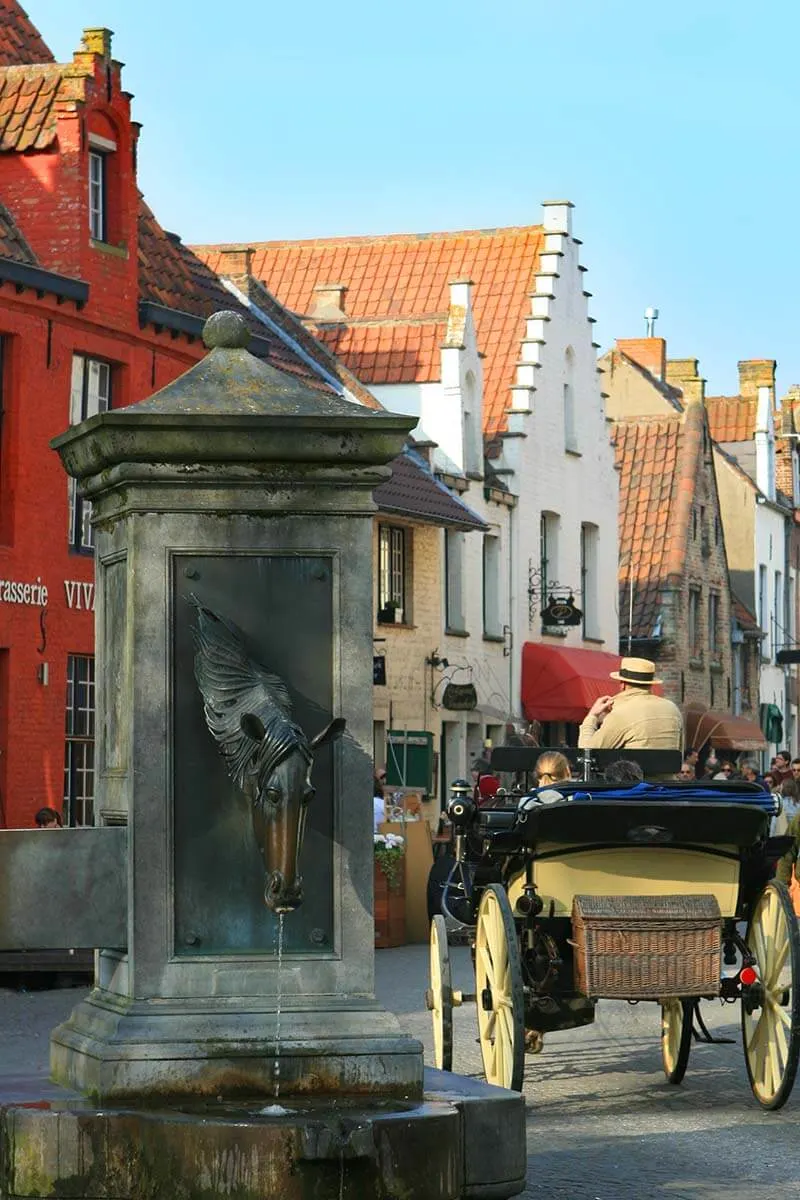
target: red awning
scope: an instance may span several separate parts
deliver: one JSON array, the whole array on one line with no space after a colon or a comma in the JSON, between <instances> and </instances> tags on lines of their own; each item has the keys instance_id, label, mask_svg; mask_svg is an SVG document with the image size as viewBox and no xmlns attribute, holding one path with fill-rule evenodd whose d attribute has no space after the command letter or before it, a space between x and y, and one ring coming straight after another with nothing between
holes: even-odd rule
<instances>
[{"instance_id":1,"label":"red awning","mask_svg":"<svg viewBox=\"0 0 800 1200\"><path fill-rule=\"evenodd\" d=\"M688 704L685 711L685 746L700 749L708 742L716 750L757 751L767 749L767 742L764 734L757 722L746 718L728 713L710 710L696 704Z\"/></svg>"},{"instance_id":2,"label":"red awning","mask_svg":"<svg viewBox=\"0 0 800 1200\"><path fill-rule=\"evenodd\" d=\"M602 695L617 693L619 684L609 678L610 672L618 670L621 657L615 654L582 648L560 647L528 642L523 645L522 658L521 701L527 720L581 722L596 699Z\"/></svg>"}]
</instances>

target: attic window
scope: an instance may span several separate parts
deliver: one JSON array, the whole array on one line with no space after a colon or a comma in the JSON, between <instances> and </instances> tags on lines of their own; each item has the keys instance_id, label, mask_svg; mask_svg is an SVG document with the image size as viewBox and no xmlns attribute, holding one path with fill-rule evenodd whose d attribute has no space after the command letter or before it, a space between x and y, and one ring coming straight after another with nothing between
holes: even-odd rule
<instances>
[{"instance_id":1,"label":"attic window","mask_svg":"<svg viewBox=\"0 0 800 1200\"><path fill-rule=\"evenodd\" d=\"M103 152L92 149L89 154L89 220L90 234L93 239L102 242L106 241L106 156Z\"/></svg>"},{"instance_id":2,"label":"attic window","mask_svg":"<svg viewBox=\"0 0 800 1200\"><path fill-rule=\"evenodd\" d=\"M109 165L110 157L117 147L115 142L108 138L90 132L88 161L89 169L89 221L90 235L94 241L108 242L108 227Z\"/></svg>"}]
</instances>

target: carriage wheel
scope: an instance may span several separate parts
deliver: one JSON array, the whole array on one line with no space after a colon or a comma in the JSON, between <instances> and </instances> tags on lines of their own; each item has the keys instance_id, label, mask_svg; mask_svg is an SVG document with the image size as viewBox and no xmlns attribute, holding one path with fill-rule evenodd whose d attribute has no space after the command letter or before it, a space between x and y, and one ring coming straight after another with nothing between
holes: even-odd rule
<instances>
[{"instance_id":1,"label":"carriage wheel","mask_svg":"<svg viewBox=\"0 0 800 1200\"><path fill-rule=\"evenodd\" d=\"M662 1062L667 1081L671 1084L677 1085L681 1083L686 1071L691 1045L693 1017L693 1001L670 998L662 1001L661 1007L662 1017L661 1030Z\"/></svg>"},{"instance_id":2,"label":"carriage wheel","mask_svg":"<svg viewBox=\"0 0 800 1200\"><path fill-rule=\"evenodd\" d=\"M498 884L489 884L483 892L478 910L475 947L476 991L479 1037L486 1079L489 1083L519 1091L522 1087L525 1048L524 1041L524 996L521 963L515 923L505 890Z\"/></svg>"},{"instance_id":3,"label":"carriage wheel","mask_svg":"<svg viewBox=\"0 0 800 1200\"><path fill-rule=\"evenodd\" d=\"M742 989L742 1027L746 1066L752 1090L762 1107L771 1110L781 1108L791 1094L800 1055L800 934L787 889L783 884L774 881L768 884L757 900L751 915L746 939L748 948L754 956L758 980Z\"/></svg>"},{"instance_id":4,"label":"carriage wheel","mask_svg":"<svg viewBox=\"0 0 800 1200\"><path fill-rule=\"evenodd\" d=\"M435 915L431 921L430 938L430 986L426 994L426 1003L432 1015L434 1050L434 1064L438 1069L452 1071L453 1037L452 1013L454 1005L461 1004L461 993L453 991L451 984L451 967L445 919L440 915Z\"/></svg>"}]
</instances>

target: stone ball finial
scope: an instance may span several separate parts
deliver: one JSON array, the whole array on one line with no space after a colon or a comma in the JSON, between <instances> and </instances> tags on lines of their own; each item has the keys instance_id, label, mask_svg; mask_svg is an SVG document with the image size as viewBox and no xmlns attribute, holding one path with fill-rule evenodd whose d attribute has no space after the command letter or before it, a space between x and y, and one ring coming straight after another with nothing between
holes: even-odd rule
<instances>
[{"instance_id":1,"label":"stone ball finial","mask_svg":"<svg viewBox=\"0 0 800 1200\"><path fill-rule=\"evenodd\" d=\"M203 328L203 340L205 345L209 350L217 348L228 349L238 349L247 347L251 336L250 331L243 317L234 311L224 310L212 314L206 321Z\"/></svg>"}]
</instances>

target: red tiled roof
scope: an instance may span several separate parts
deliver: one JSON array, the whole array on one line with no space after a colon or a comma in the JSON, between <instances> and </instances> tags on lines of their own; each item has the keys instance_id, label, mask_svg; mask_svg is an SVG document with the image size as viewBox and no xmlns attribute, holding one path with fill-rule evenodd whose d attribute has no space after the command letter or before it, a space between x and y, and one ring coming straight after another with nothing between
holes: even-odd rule
<instances>
[{"instance_id":1,"label":"red tiled roof","mask_svg":"<svg viewBox=\"0 0 800 1200\"><path fill-rule=\"evenodd\" d=\"M292 242L254 243L253 271L284 305L301 314L310 314L313 308L313 290L318 283L336 280L347 286L345 305L347 316L355 320L431 320L449 309L448 282L457 279L473 280L473 305L479 349L484 352L484 430L490 436L504 428L522 340L544 236L541 225L448 233L414 234ZM196 247L213 270L222 267L217 247Z\"/></svg>"},{"instance_id":2,"label":"red tiled roof","mask_svg":"<svg viewBox=\"0 0 800 1200\"><path fill-rule=\"evenodd\" d=\"M10 259L31 265L35 265L37 261L33 252L15 224L11 215L4 206L0 203L0 258Z\"/></svg>"},{"instance_id":3,"label":"red tiled roof","mask_svg":"<svg viewBox=\"0 0 800 1200\"><path fill-rule=\"evenodd\" d=\"M25 64L54 62L52 53L22 7L14 0L0 0L0 67Z\"/></svg>"},{"instance_id":4,"label":"red tiled roof","mask_svg":"<svg viewBox=\"0 0 800 1200\"><path fill-rule=\"evenodd\" d=\"M705 402L708 414L711 437L717 442L723 443L741 441L748 441L754 436L756 417L756 400L737 396L727 396L707 397Z\"/></svg>"},{"instance_id":5,"label":"red tiled roof","mask_svg":"<svg viewBox=\"0 0 800 1200\"><path fill-rule=\"evenodd\" d=\"M250 313L224 286L220 280L179 238L164 231L145 202L140 200L138 248L140 299L199 317L204 318L223 308L241 312L254 334L268 343L268 351L264 357L277 369L303 378L305 382L324 391L332 390L303 358L292 351L281 338Z\"/></svg>"},{"instance_id":6,"label":"red tiled roof","mask_svg":"<svg viewBox=\"0 0 800 1200\"><path fill-rule=\"evenodd\" d=\"M619 517L620 549L619 555L620 623L621 634L627 636L629 623L631 637L639 638L652 636L660 611L660 594L669 573L670 539L675 536L671 521L677 476L682 420L677 416L660 419L641 419L615 422L614 439L620 486ZM630 622L631 584L633 588L633 616Z\"/></svg>"},{"instance_id":7,"label":"red tiled roof","mask_svg":"<svg viewBox=\"0 0 800 1200\"><path fill-rule=\"evenodd\" d=\"M446 335L447 321L443 319L439 321L381 324L313 324L316 336L366 384L380 384L404 382L431 382L441 379L441 364L440 349Z\"/></svg>"},{"instance_id":8,"label":"red tiled roof","mask_svg":"<svg viewBox=\"0 0 800 1200\"><path fill-rule=\"evenodd\" d=\"M60 65L43 65L39 66L14 66L0 69L0 151L25 151L46 149L54 142L57 130L57 113L56 104L67 67Z\"/></svg>"},{"instance_id":9,"label":"red tiled roof","mask_svg":"<svg viewBox=\"0 0 800 1200\"><path fill-rule=\"evenodd\" d=\"M732 601L733 615L737 623L743 630L761 631L755 616L736 596L732 595Z\"/></svg>"}]
</instances>

